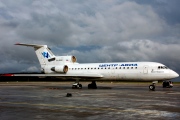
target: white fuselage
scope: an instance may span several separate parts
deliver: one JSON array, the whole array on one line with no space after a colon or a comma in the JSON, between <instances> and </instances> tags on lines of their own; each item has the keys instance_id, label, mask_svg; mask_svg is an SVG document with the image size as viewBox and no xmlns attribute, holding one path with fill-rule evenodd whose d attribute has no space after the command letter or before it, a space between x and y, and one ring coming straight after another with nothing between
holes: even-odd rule
<instances>
[{"instance_id":1,"label":"white fuselage","mask_svg":"<svg viewBox=\"0 0 180 120\"><path fill-rule=\"evenodd\" d=\"M164 64L153 62L115 62L113 63L95 63L77 64L78 63L72 64L67 64L68 68L68 72L63 75L66 76L72 75L76 74L80 74L82 75L85 74L98 74L104 76L101 78L95 80L123 80L128 81L126 80L133 81L160 81L167 80L178 77L179 76L177 73L163 65ZM50 70L46 71L47 74L60 74L58 73ZM49 66L50 69L53 66Z\"/></svg>"},{"instance_id":2,"label":"white fuselage","mask_svg":"<svg viewBox=\"0 0 180 120\"><path fill-rule=\"evenodd\" d=\"M36 75L32 74L31 76L47 76L63 78L87 79L90 78L98 80L118 80L145 81L156 81L167 80L178 77L179 75L175 72L173 70L169 69L164 65L160 63L152 62L124 62L104 63L94 63L80 64L75 61L77 60L75 56L55 56L47 46L47 45L28 44L18 43L16 45L26 46L30 47L34 47L34 49L40 63L42 72L46 73L44 74L39 75L41 74Z\"/></svg>"}]
</instances>

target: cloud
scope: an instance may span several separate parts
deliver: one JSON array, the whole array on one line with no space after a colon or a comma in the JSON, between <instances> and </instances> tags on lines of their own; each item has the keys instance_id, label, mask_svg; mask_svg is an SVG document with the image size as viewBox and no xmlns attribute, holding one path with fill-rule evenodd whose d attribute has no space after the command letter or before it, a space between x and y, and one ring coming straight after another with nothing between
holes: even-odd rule
<instances>
[{"instance_id":1,"label":"cloud","mask_svg":"<svg viewBox=\"0 0 180 120\"><path fill-rule=\"evenodd\" d=\"M171 1L171 2L167 0L155 0L151 1L145 0L132 0L141 5L150 5L156 13L168 23L172 25L174 25L179 24L180 20L180 15L179 17L180 13L179 8L180 1L176 0Z\"/></svg>"},{"instance_id":2,"label":"cloud","mask_svg":"<svg viewBox=\"0 0 180 120\"><path fill-rule=\"evenodd\" d=\"M26 70L23 71L28 72L35 72L40 71L39 67L38 69L37 66L32 66L30 67Z\"/></svg>"},{"instance_id":3,"label":"cloud","mask_svg":"<svg viewBox=\"0 0 180 120\"><path fill-rule=\"evenodd\" d=\"M162 19L155 13L151 7L147 5L145 6L138 5L137 3L133 2L126 2L124 3L115 5L111 7L106 10L101 11L97 11L94 15L81 14L73 21L75 21L82 24L76 24L80 26L79 31L79 38L87 38L83 40L80 43L89 44L107 45L111 43L116 43L120 41L126 41L134 39L150 38L159 37L156 35L163 34L165 28L168 27Z\"/></svg>"},{"instance_id":4,"label":"cloud","mask_svg":"<svg viewBox=\"0 0 180 120\"><path fill-rule=\"evenodd\" d=\"M133 41L128 41L120 42L113 46L107 46L97 49L89 51L85 51L87 52L73 50L68 53L69 54L73 54L78 56L80 62L99 62L97 61L104 62L115 62L122 61L120 62L127 61L150 61L159 62L170 65L169 63L178 63L179 60L180 62L180 57L178 56L176 56L180 50L179 45L177 44L165 44L148 40L131 40Z\"/></svg>"}]
</instances>

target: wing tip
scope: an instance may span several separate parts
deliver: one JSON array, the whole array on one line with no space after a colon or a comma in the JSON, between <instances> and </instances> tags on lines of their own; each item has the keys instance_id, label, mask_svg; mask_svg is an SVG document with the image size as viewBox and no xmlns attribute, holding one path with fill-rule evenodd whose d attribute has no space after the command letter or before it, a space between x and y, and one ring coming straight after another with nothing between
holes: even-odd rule
<instances>
[{"instance_id":1,"label":"wing tip","mask_svg":"<svg viewBox=\"0 0 180 120\"><path fill-rule=\"evenodd\" d=\"M17 42L19 43L15 43L14 45L19 45L21 43Z\"/></svg>"}]
</instances>

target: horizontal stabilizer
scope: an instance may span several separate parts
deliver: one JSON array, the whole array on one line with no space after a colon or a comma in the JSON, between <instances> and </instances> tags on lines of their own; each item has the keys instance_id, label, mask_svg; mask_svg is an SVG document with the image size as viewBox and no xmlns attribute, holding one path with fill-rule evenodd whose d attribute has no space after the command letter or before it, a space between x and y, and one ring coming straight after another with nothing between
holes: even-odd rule
<instances>
[{"instance_id":1,"label":"horizontal stabilizer","mask_svg":"<svg viewBox=\"0 0 180 120\"><path fill-rule=\"evenodd\" d=\"M14 45L19 45L23 46L32 47L38 48L45 47L47 48L47 45L43 45L33 44L27 44L21 43L17 43Z\"/></svg>"}]
</instances>

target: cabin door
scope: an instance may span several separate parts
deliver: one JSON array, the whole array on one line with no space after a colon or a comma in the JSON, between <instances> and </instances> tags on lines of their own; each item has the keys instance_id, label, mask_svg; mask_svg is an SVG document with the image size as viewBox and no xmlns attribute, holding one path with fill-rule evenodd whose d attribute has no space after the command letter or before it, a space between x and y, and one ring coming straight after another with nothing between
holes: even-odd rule
<instances>
[{"instance_id":1,"label":"cabin door","mask_svg":"<svg viewBox=\"0 0 180 120\"><path fill-rule=\"evenodd\" d=\"M143 72L144 74L148 74L148 66L146 64L143 68Z\"/></svg>"}]
</instances>

